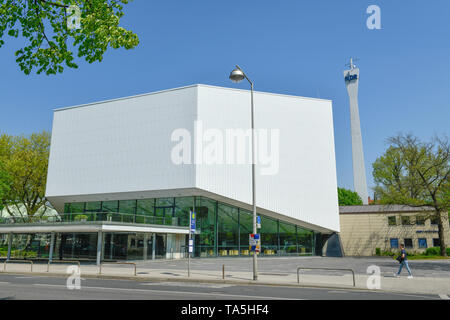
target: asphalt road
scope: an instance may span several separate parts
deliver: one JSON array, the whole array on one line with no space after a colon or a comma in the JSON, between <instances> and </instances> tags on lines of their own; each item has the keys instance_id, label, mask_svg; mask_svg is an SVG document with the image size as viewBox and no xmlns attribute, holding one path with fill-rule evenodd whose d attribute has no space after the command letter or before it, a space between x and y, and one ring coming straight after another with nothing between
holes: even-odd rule
<instances>
[{"instance_id":1,"label":"asphalt road","mask_svg":"<svg viewBox=\"0 0 450 320\"><path fill-rule=\"evenodd\" d=\"M262 274L266 273L274 275L290 274L296 274L297 267L304 267L349 268L354 270L356 274L367 274L367 268L373 264L379 267L383 275L388 275L392 276L394 272L398 271L398 262L392 258L380 257L347 257L341 258L319 257L279 257L273 258L266 257L262 258L258 258L258 271ZM228 258L191 259L191 270L198 270L221 271L224 264L227 271L241 271L252 272L252 258L240 257ZM418 277L433 277L450 278L450 260L408 260L413 274ZM166 260L144 261L136 261L138 268L144 268L167 269L169 272L179 270L187 271L187 260ZM342 274L339 272L317 271L302 271L304 272L318 274ZM119 265L116 267L124 267Z\"/></svg>"},{"instance_id":2,"label":"asphalt road","mask_svg":"<svg viewBox=\"0 0 450 320\"><path fill-rule=\"evenodd\" d=\"M168 282L144 282L129 280L90 279L80 279L80 289L67 289L67 277L45 276L28 276L8 274L0 274L0 300L105 300L226 300L327 300L439 300L443 298L435 295L406 294L362 291L358 290L347 290L320 288L298 288L278 286L264 286L256 285L252 286L219 284Z\"/></svg>"}]
</instances>

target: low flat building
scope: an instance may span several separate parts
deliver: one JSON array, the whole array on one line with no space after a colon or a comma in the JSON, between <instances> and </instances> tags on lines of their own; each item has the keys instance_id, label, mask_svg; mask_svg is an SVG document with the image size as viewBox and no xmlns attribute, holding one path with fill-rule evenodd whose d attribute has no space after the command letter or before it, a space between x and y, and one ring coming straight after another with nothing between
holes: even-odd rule
<instances>
[{"instance_id":1,"label":"low flat building","mask_svg":"<svg viewBox=\"0 0 450 320\"><path fill-rule=\"evenodd\" d=\"M420 253L426 251L426 248L440 246L439 242L437 221L433 216L433 210L401 205L362 205L358 206L340 206L339 211L341 231L340 235L345 256L371 256L376 255L377 251L384 252L395 252L399 250L400 244L404 244L408 252ZM449 223L445 224L447 239L450 239Z\"/></svg>"}]
</instances>

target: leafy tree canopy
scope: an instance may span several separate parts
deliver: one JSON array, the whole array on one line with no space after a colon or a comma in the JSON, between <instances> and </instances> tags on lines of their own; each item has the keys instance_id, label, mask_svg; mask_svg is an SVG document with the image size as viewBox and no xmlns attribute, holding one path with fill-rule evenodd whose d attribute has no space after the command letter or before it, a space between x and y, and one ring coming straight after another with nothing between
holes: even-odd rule
<instances>
[{"instance_id":1,"label":"leafy tree canopy","mask_svg":"<svg viewBox=\"0 0 450 320\"><path fill-rule=\"evenodd\" d=\"M41 133L35 133L29 136L12 136L4 134L0 135L0 162L4 168L0 172L0 187L6 184L6 188L0 190L0 202L7 210L14 206L24 205L26 209L27 218L32 216L46 203L45 192L50 144L50 134L45 131ZM1 175L2 171L6 175Z\"/></svg>"},{"instance_id":2,"label":"leafy tree canopy","mask_svg":"<svg viewBox=\"0 0 450 320\"><path fill-rule=\"evenodd\" d=\"M9 175L6 170L4 162L0 159L0 199L3 199L8 193L10 191L11 179ZM0 212L3 208L3 205L0 201Z\"/></svg>"},{"instance_id":3,"label":"leafy tree canopy","mask_svg":"<svg viewBox=\"0 0 450 320\"><path fill-rule=\"evenodd\" d=\"M381 204L402 204L417 207L433 208L431 215L438 216L438 229L442 255L446 255L445 248L445 239L444 225L447 221L450 204L450 184L449 180L450 170L450 146L447 138L434 138L428 142L421 141L415 136L408 134L388 138L389 146L386 152L373 163L373 176L376 184L375 191L376 196Z\"/></svg>"},{"instance_id":4,"label":"leafy tree canopy","mask_svg":"<svg viewBox=\"0 0 450 320\"><path fill-rule=\"evenodd\" d=\"M342 206L359 205L363 205L363 202L359 195L355 192L347 189L342 188L338 188L338 197L339 205Z\"/></svg>"},{"instance_id":5,"label":"leafy tree canopy","mask_svg":"<svg viewBox=\"0 0 450 320\"><path fill-rule=\"evenodd\" d=\"M138 45L139 40L136 34L119 26L120 18L124 15L122 6L131 0L0 0L0 47L6 43L4 39L6 35L17 38L20 36L24 38L26 42L25 46L15 52L16 60L24 74L30 74L34 68L37 68L37 74L44 72L48 75L64 72L64 63L67 67L74 68L78 67L74 60L72 49L78 49L77 56L82 57L89 63L100 62L108 47L131 49Z\"/></svg>"},{"instance_id":6,"label":"leafy tree canopy","mask_svg":"<svg viewBox=\"0 0 450 320\"><path fill-rule=\"evenodd\" d=\"M418 138L411 135L399 135L388 140L390 144L386 152L373 163L373 176L376 184L375 191L380 202L386 204L404 204L414 206L422 206L432 207L439 211L448 211L450 207L450 200L449 193L450 186L449 182L450 168L450 147L447 139L434 138L429 142L422 142Z\"/></svg>"}]
</instances>

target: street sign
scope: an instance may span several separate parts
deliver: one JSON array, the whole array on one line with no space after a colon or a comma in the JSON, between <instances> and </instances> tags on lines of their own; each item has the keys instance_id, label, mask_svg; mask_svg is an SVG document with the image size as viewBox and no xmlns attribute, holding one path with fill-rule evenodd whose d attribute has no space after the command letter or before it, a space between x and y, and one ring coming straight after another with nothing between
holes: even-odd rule
<instances>
[{"instance_id":1,"label":"street sign","mask_svg":"<svg viewBox=\"0 0 450 320\"><path fill-rule=\"evenodd\" d=\"M193 239L189 239L189 253L193 253L194 244L194 240Z\"/></svg>"},{"instance_id":2,"label":"street sign","mask_svg":"<svg viewBox=\"0 0 450 320\"><path fill-rule=\"evenodd\" d=\"M255 252L259 253L260 251L260 234L250 234L249 241L249 249L251 252Z\"/></svg>"},{"instance_id":3,"label":"street sign","mask_svg":"<svg viewBox=\"0 0 450 320\"><path fill-rule=\"evenodd\" d=\"M261 227L261 217L259 216L257 216L257 228L260 229Z\"/></svg>"},{"instance_id":4,"label":"street sign","mask_svg":"<svg viewBox=\"0 0 450 320\"><path fill-rule=\"evenodd\" d=\"M195 233L196 229L196 216L195 212L191 211L190 212L190 231L191 233Z\"/></svg>"}]
</instances>

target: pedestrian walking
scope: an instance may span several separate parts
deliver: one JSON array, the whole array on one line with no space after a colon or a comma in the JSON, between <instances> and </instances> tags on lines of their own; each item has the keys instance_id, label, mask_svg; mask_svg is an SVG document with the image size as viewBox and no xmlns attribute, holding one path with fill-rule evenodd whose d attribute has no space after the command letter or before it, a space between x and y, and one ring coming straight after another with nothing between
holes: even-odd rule
<instances>
[{"instance_id":1,"label":"pedestrian walking","mask_svg":"<svg viewBox=\"0 0 450 320\"><path fill-rule=\"evenodd\" d=\"M408 278L411 279L413 278L410 268L408 263L407 256L404 244L400 244L401 252L398 258L396 259L399 261L400 265L398 272L396 273L396 277L399 277L401 272L403 268L403 266L405 266L407 270L409 275Z\"/></svg>"}]
</instances>

